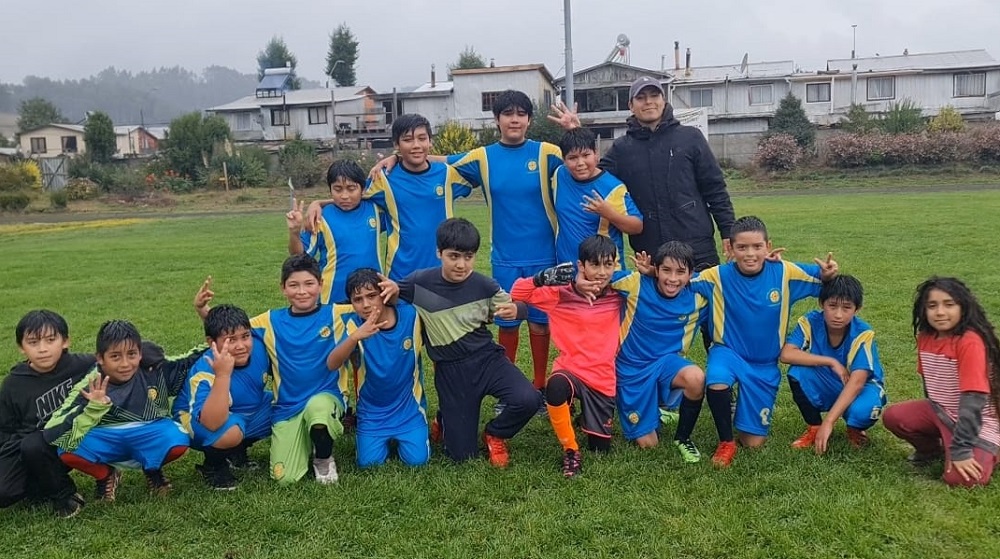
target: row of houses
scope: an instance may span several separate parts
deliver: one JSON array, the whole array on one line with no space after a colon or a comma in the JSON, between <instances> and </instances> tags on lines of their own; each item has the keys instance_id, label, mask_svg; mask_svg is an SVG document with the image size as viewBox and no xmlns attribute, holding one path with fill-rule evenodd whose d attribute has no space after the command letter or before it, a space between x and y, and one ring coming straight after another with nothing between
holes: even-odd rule
<instances>
[{"instance_id":1,"label":"row of houses","mask_svg":"<svg viewBox=\"0 0 1000 559\"><path fill-rule=\"evenodd\" d=\"M53 123L48 125L20 133L18 137L20 152L31 157L52 157L64 155L72 156L85 153L86 147L84 125ZM116 158L131 158L151 155L158 150L159 142L165 138L167 131L166 127L146 127L138 125L114 126L116 141Z\"/></svg>"}]
</instances>

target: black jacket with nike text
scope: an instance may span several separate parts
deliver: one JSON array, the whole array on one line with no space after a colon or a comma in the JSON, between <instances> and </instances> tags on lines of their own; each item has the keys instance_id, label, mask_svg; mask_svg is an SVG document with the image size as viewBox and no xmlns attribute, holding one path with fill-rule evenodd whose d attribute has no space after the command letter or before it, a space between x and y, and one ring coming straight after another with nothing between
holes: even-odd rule
<instances>
[{"instance_id":1,"label":"black jacket with nike text","mask_svg":"<svg viewBox=\"0 0 1000 559\"><path fill-rule=\"evenodd\" d=\"M18 440L24 436L39 429L62 404L72 387L87 374L96 362L94 355L64 352L53 370L47 373L39 373L33 370L26 361L16 364L0 385L0 446L11 440Z\"/></svg>"}]
</instances>

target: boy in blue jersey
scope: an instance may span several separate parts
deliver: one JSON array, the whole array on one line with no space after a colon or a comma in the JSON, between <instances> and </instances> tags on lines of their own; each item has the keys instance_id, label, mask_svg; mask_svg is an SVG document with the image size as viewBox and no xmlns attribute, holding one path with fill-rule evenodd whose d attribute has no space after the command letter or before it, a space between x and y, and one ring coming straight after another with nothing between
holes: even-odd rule
<instances>
[{"instance_id":1,"label":"boy in blue jersey","mask_svg":"<svg viewBox=\"0 0 1000 559\"><path fill-rule=\"evenodd\" d=\"M794 400L808 426L806 432L791 444L793 448L804 449L812 447L818 455L825 453L834 426L841 416L846 420L848 441L857 449L868 443L866 430L875 424L886 404L884 374L872 328L855 315L863 303L863 287L858 279L844 275L823 283L819 293L820 310L811 311L800 319L781 350L780 361L789 365L788 380ZM820 412L828 412L822 419Z\"/></svg>"},{"instance_id":2,"label":"boy in blue jersey","mask_svg":"<svg viewBox=\"0 0 1000 559\"><path fill-rule=\"evenodd\" d=\"M634 204L624 184L614 176L598 167L596 138L590 130L583 128L576 128L565 133L560 141L564 164L556 170L553 183L555 211L558 225L556 237L556 258L558 262L574 262L579 244L585 239L596 234L610 237L618 249L620 270L626 270L624 254L623 233L632 235L641 233L643 226L642 216Z\"/></svg>"},{"instance_id":3,"label":"boy in blue jersey","mask_svg":"<svg viewBox=\"0 0 1000 559\"><path fill-rule=\"evenodd\" d=\"M414 272L398 284L389 280L382 282L383 294L387 301L395 297L415 305L421 320L428 354L435 364L435 385L439 399L439 416L446 454L454 461L469 460L478 454L477 436L482 399L487 395L496 397L503 406L503 411L485 425L482 436L491 464L497 467L507 467L509 460L507 441L523 428L542 404L541 395L505 355L503 348L495 343L487 326L494 316L512 320L520 310L496 281L474 271L475 256L480 244L480 235L472 223L462 218L452 218L441 224L435 234L441 266Z\"/></svg>"},{"instance_id":4,"label":"boy in blue jersey","mask_svg":"<svg viewBox=\"0 0 1000 559\"><path fill-rule=\"evenodd\" d=\"M184 427L192 439L192 447L204 452L204 463L197 467L210 487L217 490L233 490L237 485L230 466L248 464L247 449L255 442L270 435L272 393L266 389L267 378L270 374L270 364L264 344L253 340L249 318L243 310L231 305L219 305L208 311L204 320L205 339L211 348L191 368L181 389L174 401L172 412L174 419Z\"/></svg>"},{"instance_id":5,"label":"boy in blue jersey","mask_svg":"<svg viewBox=\"0 0 1000 559\"><path fill-rule=\"evenodd\" d=\"M409 466L423 465L429 460L430 452L421 359L421 329L416 309L403 301L389 306L383 303L379 283L383 280L376 269L362 268L350 273L345 290L354 311L338 315L335 330L338 345L328 356L327 365L331 371L341 368L350 357L354 356L359 364L358 379L359 393L357 413L358 419L356 443L358 465L363 468L383 464L388 459L390 442L395 441L400 459Z\"/></svg>"},{"instance_id":6,"label":"boy in blue jersey","mask_svg":"<svg viewBox=\"0 0 1000 559\"><path fill-rule=\"evenodd\" d=\"M347 275L355 269L369 267L381 270L381 258L380 235L383 228L383 216L378 206L370 200L361 200L365 176L363 171L355 161L339 160L332 163L327 172L326 179L330 189L331 203L325 206L310 231L302 231L303 222L301 205L295 207L285 215L289 232L288 247L289 255L307 253L319 262L323 280L320 303L329 304L343 296Z\"/></svg>"},{"instance_id":7,"label":"boy in blue jersey","mask_svg":"<svg viewBox=\"0 0 1000 559\"><path fill-rule=\"evenodd\" d=\"M96 367L75 385L62 405L47 422L43 433L46 440L58 448L61 460L68 466L96 479L96 499L114 502L121 474L115 464L136 465L142 469L151 493L165 495L172 487L162 471L164 465L181 457L188 449L190 442L188 435L170 416L169 399L178 393L192 364L202 356L199 350L175 360L167 360L158 346L143 342L135 326L124 320L113 320L103 324L97 334Z\"/></svg>"},{"instance_id":8,"label":"boy in blue jersey","mask_svg":"<svg viewBox=\"0 0 1000 559\"><path fill-rule=\"evenodd\" d=\"M318 263L306 253L287 258L282 266L280 286L290 305L286 308L270 310L250 320L255 342L262 342L270 359L273 378L274 401L272 411L270 466L272 477L282 484L292 483L302 478L308 470L310 454L316 480L323 484L335 483L338 478L333 452L334 437L343 433L343 427L339 420L344 411L344 374L333 374L327 369L326 359L337 343L333 334L335 313L332 306L319 303L322 281Z\"/></svg>"},{"instance_id":9,"label":"boy in blue jersey","mask_svg":"<svg viewBox=\"0 0 1000 559\"><path fill-rule=\"evenodd\" d=\"M737 451L733 435L733 427L740 431L740 443L753 448L763 445L769 432L774 404L780 383L779 356L794 303L802 299L818 295L822 281L837 276L837 264L828 253L826 260L815 259L816 264L800 264L769 260L771 245L765 224L756 216L745 216L736 220L732 228L731 241L733 259L728 263L705 270L691 282L692 289L709 299L710 309L709 330L713 343L709 350L706 369L707 399L720 439L712 460L715 467L729 467ZM731 410L732 388L739 383L735 413Z\"/></svg>"},{"instance_id":10,"label":"boy in blue jersey","mask_svg":"<svg viewBox=\"0 0 1000 559\"><path fill-rule=\"evenodd\" d=\"M659 248L651 260L646 253L636 254L637 272L620 271L612 278L611 287L626 298L620 333L621 345L616 361L618 387L617 404L623 435L643 449L658 445L659 406L669 401L673 390L682 390L678 422L673 441L684 462L697 463L702 455L690 438L701 411L704 394L705 373L686 357L698 328L707 316L707 299L693 291L689 286L695 264L693 251L689 245L678 241L668 241Z\"/></svg>"}]
</instances>

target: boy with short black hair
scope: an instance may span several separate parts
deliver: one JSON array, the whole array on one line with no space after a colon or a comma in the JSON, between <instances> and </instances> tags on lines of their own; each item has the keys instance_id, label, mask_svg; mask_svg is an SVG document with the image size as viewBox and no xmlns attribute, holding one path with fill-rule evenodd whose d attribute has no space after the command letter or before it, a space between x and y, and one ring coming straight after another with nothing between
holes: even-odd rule
<instances>
[{"instance_id":1,"label":"boy with short black hair","mask_svg":"<svg viewBox=\"0 0 1000 559\"><path fill-rule=\"evenodd\" d=\"M480 242L479 234L473 223L461 218L450 218L437 228L436 237L441 266L412 273L397 284L389 280L382 283L384 297L397 297L416 306L423 325L423 334L428 355L435 363L435 385L439 398L441 424L446 454L454 461L469 460L478 454L477 436L482 399L487 395L495 396L505 406L502 412L485 425L483 439L491 464L497 467L506 467L510 461L506 442L523 428L540 407L541 396L519 369L508 360L502 347L496 344L487 326L494 316L510 320L518 315L518 308L496 281L474 271L475 258Z\"/></svg>"},{"instance_id":2,"label":"boy with short black hair","mask_svg":"<svg viewBox=\"0 0 1000 559\"><path fill-rule=\"evenodd\" d=\"M326 179L330 189L331 199L309 231L303 231L302 204L295 205L285 216L289 232L288 248L289 256L305 252L318 261L323 278L322 304L330 304L342 298L348 274L357 268L368 267L382 270L382 249L379 236L384 229L384 214L373 201L362 198L366 178L362 169L356 162L347 159L334 161L327 170Z\"/></svg>"},{"instance_id":3,"label":"boy with short black hair","mask_svg":"<svg viewBox=\"0 0 1000 559\"><path fill-rule=\"evenodd\" d=\"M855 314L862 308L863 286L854 276L843 275L824 282L819 292L819 300L822 310L814 310L801 317L781 350L780 361L790 365L787 376L794 400L808 426L806 432L792 443L792 447L800 449L813 448L818 455L825 452L834 426L840 417L845 418L847 438L853 447L860 448L868 443L866 431L877 422L885 405L884 374L872 328ZM820 412L829 412L822 419Z\"/></svg>"},{"instance_id":4,"label":"boy with short black hair","mask_svg":"<svg viewBox=\"0 0 1000 559\"><path fill-rule=\"evenodd\" d=\"M633 202L624 184L612 174L599 168L595 135L585 127L566 131L559 143L563 156L563 165L556 170L553 182L554 204L558 225L556 237L556 257L558 262L571 262L575 259L578 247L583 240L595 234L608 236L613 240L618 251L620 270L625 270L623 234L635 235L641 233L643 226L642 216Z\"/></svg>"},{"instance_id":5,"label":"boy with short black hair","mask_svg":"<svg viewBox=\"0 0 1000 559\"><path fill-rule=\"evenodd\" d=\"M769 260L771 245L765 224L756 216L743 216L733 224L731 239L732 260L725 264L707 269L691 282L692 289L709 299L711 319L708 324L713 343L709 350L706 369L707 401L721 439L711 461L717 467L729 467L737 451L733 435L733 425L740 431L740 441L744 446L757 447L766 443L781 376L778 359L786 333L792 307L798 300L817 296L822 282L836 276L839 268L829 252L825 261L816 258L814 264ZM731 410L732 390L735 384L739 384L735 413Z\"/></svg>"},{"instance_id":6,"label":"boy with short black hair","mask_svg":"<svg viewBox=\"0 0 1000 559\"><path fill-rule=\"evenodd\" d=\"M70 343L69 328L64 318L51 310L34 310L25 314L15 326L15 340L25 360L11 368L0 387L0 508L6 508L23 499L42 499L50 501L56 514L67 518L77 515L84 503L66 467L60 460L56 449L47 443L40 428L63 401L72 388L96 363L93 354L68 353Z\"/></svg>"},{"instance_id":7,"label":"boy with short black hair","mask_svg":"<svg viewBox=\"0 0 1000 559\"><path fill-rule=\"evenodd\" d=\"M217 490L235 490L236 480L231 471L231 465L248 465L247 449L255 442L270 435L272 393L265 388L270 372L270 363L264 343L253 341L250 319L241 308L223 304L210 309L203 320L206 340L212 350L204 354L191 368L174 402L172 412L174 419L184 427L193 440L191 446L204 452L204 464L196 466L210 487Z\"/></svg>"},{"instance_id":8,"label":"boy with short black hair","mask_svg":"<svg viewBox=\"0 0 1000 559\"><path fill-rule=\"evenodd\" d=\"M535 306L548 314L554 343L560 352L554 361L545 392L549 420L562 447L562 475L567 478L577 477L583 468L572 421L570 406L574 398L581 403L580 428L587 434L589 451L610 451L612 421L615 401L615 355L619 347L618 339L621 298L606 289L618 263L618 249L609 237L595 234L579 244L576 267L580 270L574 281L573 264L565 263L538 273L532 278L522 278L513 283L511 298Z\"/></svg>"},{"instance_id":9,"label":"boy with short black hair","mask_svg":"<svg viewBox=\"0 0 1000 559\"><path fill-rule=\"evenodd\" d=\"M196 350L178 359L166 359L158 346L142 341L139 332L132 323L122 320L104 322L97 333L96 354L97 366L74 386L67 398L45 425L44 438L59 449L60 459L68 466L97 479L96 494L97 500L114 501L121 473L113 464L136 464L142 469L152 493L163 496L173 487L162 471L162 466L177 459L187 451L190 441L186 433L170 418L169 398L177 394L191 366L202 354Z\"/></svg>"},{"instance_id":10,"label":"boy with short black hair","mask_svg":"<svg viewBox=\"0 0 1000 559\"><path fill-rule=\"evenodd\" d=\"M346 293L354 310L339 314L334 331L338 344L326 360L329 370L339 369L353 356L358 364L358 420L356 442L358 465L363 468L384 464L388 457L390 443L395 440L400 459L409 466L421 466L429 460L430 453L421 354L422 341L420 321L413 306L401 301L389 306L383 302L379 285L384 278L373 268L363 268L353 271L347 279Z\"/></svg>"}]
</instances>

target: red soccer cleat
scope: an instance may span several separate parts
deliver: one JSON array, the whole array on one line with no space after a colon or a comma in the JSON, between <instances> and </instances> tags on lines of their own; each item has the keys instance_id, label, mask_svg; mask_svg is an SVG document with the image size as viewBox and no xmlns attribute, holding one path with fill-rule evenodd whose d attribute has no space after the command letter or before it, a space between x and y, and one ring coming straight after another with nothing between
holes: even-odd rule
<instances>
[{"instance_id":1,"label":"red soccer cleat","mask_svg":"<svg viewBox=\"0 0 1000 559\"><path fill-rule=\"evenodd\" d=\"M734 441L720 441L712 457L713 466L720 468L726 468L730 466L737 452L737 448Z\"/></svg>"}]
</instances>

